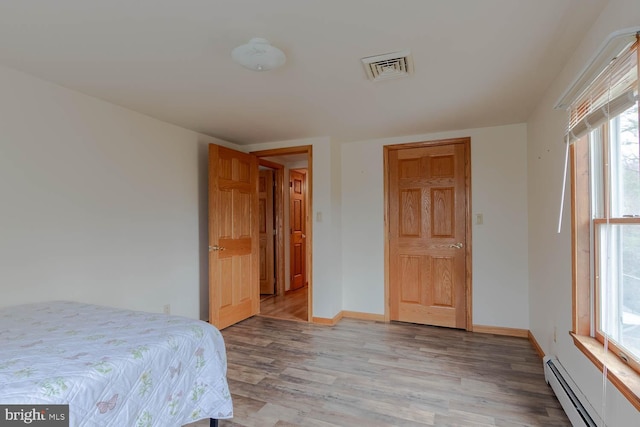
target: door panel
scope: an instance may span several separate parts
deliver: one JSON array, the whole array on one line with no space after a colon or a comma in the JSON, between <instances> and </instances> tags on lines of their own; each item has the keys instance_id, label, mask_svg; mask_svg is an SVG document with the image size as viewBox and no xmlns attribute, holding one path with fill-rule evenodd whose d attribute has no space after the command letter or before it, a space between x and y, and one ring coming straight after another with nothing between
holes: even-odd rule
<instances>
[{"instance_id":1,"label":"door panel","mask_svg":"<svg viewBox=\"0 0 640 427\"><path fill-rule=\"evenodd\" d=\"M290 290L299 289L306 285L306 190L306 174L304 170L290 170L290 177L290 256L291 260L290 264L291 272Z\"/></svg>"},{"instance_id":2,"label":"door panel","mask_svg":"<svg viewBox=\"0 0 640 427\"><path fill-rule=\"evenodd\" d=\"M259 309L259 283L258 279L259 255L257 178L258 170L257 157L211 144L209 149L209 263L210 323L221 329L258 313Z\"/></svg>"},{"instance_id":3,"label":"door panel","mask_svg":"<svg viewBox=\"0 0 640 427\"><path fill-rule=\"evenodd\" d=\"M272 170L261 170L259 173L258 195L259 199L259 223L260 245L260 294L267 294L271 295L275 293L275 289L274 246L274 200L273 195L274 183Z\"/></svg>"},{"instance_id":4,"label":"door panel","mask_svg":"<svg viewBox=\"0 0 640 427\"><path fill-rule=\"evenodd\" d=\"M409 322L459 328L467 328L467 305L466 236L467 230L466 143L450 144L388 150L389 278L390 319Z\"/></svg>"}]
</instances>

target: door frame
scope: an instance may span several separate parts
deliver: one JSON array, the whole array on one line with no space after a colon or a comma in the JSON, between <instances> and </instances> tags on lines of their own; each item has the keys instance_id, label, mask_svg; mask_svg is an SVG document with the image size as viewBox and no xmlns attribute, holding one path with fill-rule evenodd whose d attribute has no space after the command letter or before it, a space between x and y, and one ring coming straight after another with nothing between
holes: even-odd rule
<instances>
[{"instance_id":1,"label":"door frame","mask_svg":"<svg viewBox=\"0 0 640 427\"><path fill-rule=\"evenodd\" d=\"M415 148L457 144L464 144L465 150L465 200L466 204L465 217L465 237L466 241L465 248L465 279L466 331L473 331L472 310L472 243L471 176L471 166L470 137L456 138L390 145L383 146L384 176L384 259L384 316L385 322L390 322L390 282L389 273L390 255L389 240L390 236L389 213L389 152L394 151Z\"/></svg>"},{"instance_id":2,"label":"door frame","mask_svg":"<svg viewBox=\"0 0 640 427\"><path fill-rule=\"evenodd\" d=\"M264 161L262 157L283 156L295 154L306 154L307 158L307 204L306 227L307 231L306 252L306 261L307 265L306 278L308 285L308 311L307 309L308 316L307 321L310 322L313 317L313 292L312 273L313 269L312 258L313 227L311 218L313 197L312 186L313 179L312 178L312 145L290 147L253 151L250 153L256 156L259 162ZM284 200L283 198L276 213L280 217L282 222L278 222L277 227L282 227L277 229L278 237L278 246L282 240L282 271L284 275ZM282 187L277 189L277 192L284 192L284 167L282 170ZM284 279L281 283L284 295Z\"/></svg>"}]
</instances>

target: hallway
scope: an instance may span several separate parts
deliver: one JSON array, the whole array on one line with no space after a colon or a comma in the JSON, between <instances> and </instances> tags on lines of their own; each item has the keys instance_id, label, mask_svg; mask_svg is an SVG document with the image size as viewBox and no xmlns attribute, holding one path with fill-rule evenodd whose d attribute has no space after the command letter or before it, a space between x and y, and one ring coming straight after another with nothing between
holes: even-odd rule
<instances>
[{"instance_id":1,"label":"hallway","mask_svg":"<svg viewBox=\"0 0 640 427\"><path fill-rule=\"evenodd\" d=\"M272 317L282 319L301 321L308 321L308 287L306 286L298 290L286 294L282 296L271 296L261 297L260 308L260 315L268 317Z\"/></svg>"}]
</instances>

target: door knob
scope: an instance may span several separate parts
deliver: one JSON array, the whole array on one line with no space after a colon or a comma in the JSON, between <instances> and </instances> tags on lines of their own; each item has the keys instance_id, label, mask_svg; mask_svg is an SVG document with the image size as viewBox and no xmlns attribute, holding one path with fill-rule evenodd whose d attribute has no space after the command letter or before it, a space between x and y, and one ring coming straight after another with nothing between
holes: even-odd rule
<instances>
[{"instance_id":1,"label":"door knob","mask_svg":"<svg viewBox=\"0 0 640 427\"><path fill-rule=\"evenodd\" d=\"M463 247L463 243L459 242L457 243L451 244L450 243L449 248L461 249Z\"/></svg>"},{"instance_id":2,"label":"door knob","mask_svg":"<svg viewBox=\"0 0 640 427\"><path fill-rule=\"evenodd\" d=\"M209 250L210 252L215 251L224 251L226 248L216 245L212 246L209 246Z\"/></svg>"}]
</instances>

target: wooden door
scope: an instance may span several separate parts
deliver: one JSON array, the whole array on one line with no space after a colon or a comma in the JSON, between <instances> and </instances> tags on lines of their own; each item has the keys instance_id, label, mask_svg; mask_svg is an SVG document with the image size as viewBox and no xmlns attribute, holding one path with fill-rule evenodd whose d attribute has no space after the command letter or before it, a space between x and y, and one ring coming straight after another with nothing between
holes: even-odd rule
<instances>
[{"instance_id":1,"label":"wooden door","mask_svg":"<svg viewBox=\"0 0 640 427\"><path fill-rule=\"evenodd\" d=\"M458 328L469 328L467 280L467 257L469 253L467 246L467 217L468 193L467 188L469 139L464 139L459 143L387 150L388 179L389 287L390 319L409 322Z\"/></svg>"},{"instance_id":2,"label":"wooden door","mask_svg":"<svg viewBox=\"0 0 640 427\"><path fill-rule=\"evenodd\" d=\"M260 294L267 294L272 295L275 293L274 242L274 188L273 169L259 170L258 187L259 209L259 227L260 267Z\"/></svg>"},{"instance_id":3,"label":"wooden door","mask_svg":"<svg viewBox=\"0 0 640 427\"><path fill-rule=\"evenodd\" d=\"M290 290L300 289L306 285L306 170L300 169L290 171L290 265L291 273Z\"/></svg>"},{"instance_id":4,"label":"wooden door","mask_svg":"<svg viewBox=\"0 0 640 427\"><path fill-rule=\"evenodd\" d=\"M221 329L259 313L259 251L257 183L258 171L257 158L252 155L239 152L211 144L209 148L209 297L210 323Z\"/></svg>"}]
</instances>

